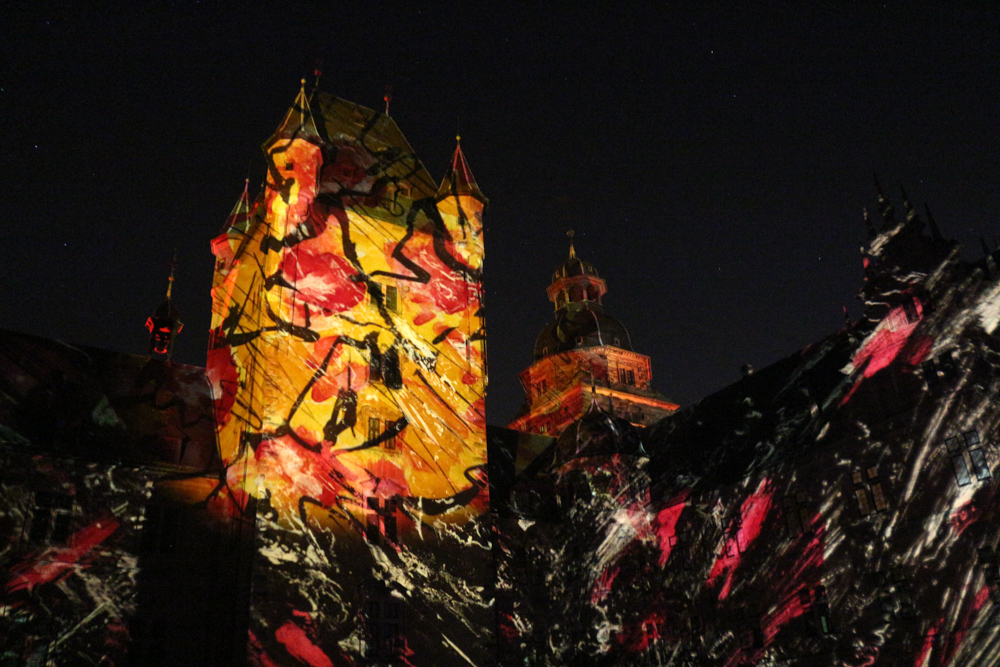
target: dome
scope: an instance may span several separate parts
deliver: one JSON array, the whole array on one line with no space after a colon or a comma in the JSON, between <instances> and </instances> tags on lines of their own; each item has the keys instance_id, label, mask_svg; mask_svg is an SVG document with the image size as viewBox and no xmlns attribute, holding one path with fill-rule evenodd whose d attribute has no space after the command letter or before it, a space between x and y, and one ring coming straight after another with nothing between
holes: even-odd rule
<instances>
[{"instance_id":1,"label":"dome","mask_svg":"<svg viewBox=\"0 0 1000 667\"><path fill-rule=\"evenodd\" d=\"M585 275L599 277L597 270L591 263L582 260L572 255L569 259L556 269L553 275L553 282L557 281L561 278Z\"/></svg>"},{"instance_id":2,"label":"dome","mask_svg":"<svg viewBox=\"0 0 1000 667\"><path fill-rule=\"evenodd\" d=\"M555 447L555 465L559 466L575 458L597 456L609 456L619 454L634 456L645 456L638 430L628 421L605 412L594 404L584 416L566 428L558 438Z\"/></svg>"},{"instance_id":3,"label":"dome","mask_svg":"<svg viewBox=\"0 0 1000 667\"><path fill-rule=\"evenodd\" d=\"M557 311L556 320L544 327L536 339L534 350L534 360L553 354L583 348L610 345L631 351L631 343L627 330L617 319L605 313L598 307L571 307Z\"/></svg>"}]
</instances>

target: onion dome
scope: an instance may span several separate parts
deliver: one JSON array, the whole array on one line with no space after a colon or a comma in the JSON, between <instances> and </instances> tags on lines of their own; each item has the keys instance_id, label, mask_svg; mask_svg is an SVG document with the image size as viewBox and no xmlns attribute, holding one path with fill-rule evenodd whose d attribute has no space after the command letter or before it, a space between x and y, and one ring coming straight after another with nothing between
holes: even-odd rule
<instances>
[{"instance_id":1,"label":"onion dome","mask_svg":"<svg viewBox=\"0 0 1000 667\"><path fill-rule=\"evenodd\" d=\"M576 349L609 345L632 351L629 333L618 320L604 312L602 297L607 291L606 283L599 275L594 265L577 257L573 243L573 232L569 231L570 241L569 258L554 271L552 283L547 289L548 298L553 302L556 312L555 321L547 325L537 337L534 349L534 359L538 360L546 356Z\"/></svg>"},{"instance_id":2,"label":"onion dome","mask_svg":"<svg viewBox=\"0 0 1000 667\"><path fill-rule=\"evenodd\" d=\"M608 345L632 351L631 342L627 330L617 319L595 308L565 308L557 313L555 322L547 324L537 336L534 349L534 359L538 360L546 356L576 349Z\"/></svg>"}]
</instances>

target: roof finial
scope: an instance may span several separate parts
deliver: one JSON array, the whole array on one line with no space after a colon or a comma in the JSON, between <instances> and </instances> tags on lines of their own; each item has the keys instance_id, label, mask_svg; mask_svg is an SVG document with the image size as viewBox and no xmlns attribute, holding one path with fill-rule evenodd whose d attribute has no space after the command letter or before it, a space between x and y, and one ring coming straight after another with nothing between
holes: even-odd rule
<instances>
[{"instance_id":1,"label":"roof finial","mask_svg":"<svg viewBox=\"0 0 1000 667\"><path fill-rule=\"evenodd\" d=\"M168 279L168 285L166 295L167 300L172 300L172 289L175 278L175 270L178 264L177 259L177 250L175 247L172 261L168 265L170 268L170 273Z\"/></svg>"},{"instance_id":2,"label":"roof finial","mask_svg":"<svg viewBox=\"0 0 1000 667\"><path fill-rule=\"evenodd\" d=\"M385 104L385 115L388 116L389 114L389 104L392 99L392 84L387 83L385 87L384 97L383 97Z\"/></svg>"},{"instance_id":3,"label":"roof finial","mask_svg":"<svg viewBox=\"0 0 1000 667\"><path fill-rule=\"evenodd\" d=\"M877 195L877 205L880 213L885 223L883 229L888 228L891 224L895 222L894 217L894 210L892 204L888 202L884 195L882 188L876 173L874 177Z\"/></svg>"},{"instance_id":4,"label":"roof finial","mask_svg":"<svg viewBox=\"0 0 1000 667\"><path fill-rule=\"evenodd\" d=\"M866 206L863 209L863 219L870 239L874 239L877 235L877 232L871 220L868 212Z\"/></svg>"},{"instance_id":5,"label":"roof finial","mask_svg":"<svg viewBox=\"0 0 1000 667\"><path fill-rule=\"evenodd\" d=\"M570 259L576 258L576 256L573 239L574 239L575 233L573 229L567 230L567 236L569 237L570 241L569 255Z\"/></svg>"},{"instance_id":6,"label":"roof finial","mask_svg":"<svg viewBox=\"0 0 1000 667\"><path fill-rule=\"evenodd\" d=\"M323 73L323 69L324 63L322 59L317 58L314 62L314 83L313 85L314 89L318 87L320 79Z\"/></svg>"}]
</instances>

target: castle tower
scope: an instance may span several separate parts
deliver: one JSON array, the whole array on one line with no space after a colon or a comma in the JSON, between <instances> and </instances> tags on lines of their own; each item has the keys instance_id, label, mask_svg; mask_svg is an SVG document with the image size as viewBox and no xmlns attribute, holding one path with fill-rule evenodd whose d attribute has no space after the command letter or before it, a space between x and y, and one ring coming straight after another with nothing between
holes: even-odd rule
<instances>
[{"instance_id":1,"label":"castle tower","mask_svg":"<svg viewBox=\"0 0 1000 667\"><path fill-rule=\"evenodd\" d=\"M176 337L184 327L177 310L172 301L172 289L175 278L174 274L176 267L176 254L170 265L171 270L168 279L168 285L164 301L157 308L147 319L145 325L150 334L149 343L149 356L165 360L170 359Z\"/></svg>"},{"instance_id":2,"label":"castle tower","mask_svg":"<svg viewBox=\"0 0 1000 667\"><path fill-rule=\"evenodd\" d=\"M554 273L546 294L555 307L555 320L544 328L536 339L533 364L519 375L527 396L520 413L508 426L516 430L556 436L585 413L592 404L642 426L651 424L680 407L651 389L652 376L649 356L634 352L628 332L618 320L605 312L602 300L608 288L592 264L577 258L571 232L569 257Z\"/></svg>"},{"instance_id":3,"label":"castle tower","mask_svg":"<svg viewBox=\"0 0 1000 667\"><path fill-rule=\"evenodd\" d=\"M213 247L216 260L209 373L215 395L220 453L227 466L227 476L206 500L221 511L257 516L249 650L256 664L374 664L407 658L415 664L485 664L493 643L491 536L486 522L485 345L481 314L482 212L486 202L459 147L443 182L435 184L390 116L322 93L307 95L304 86L276 133L263 146L269 175L253 205L245 192Z\"/></svg>"}]
</instances>

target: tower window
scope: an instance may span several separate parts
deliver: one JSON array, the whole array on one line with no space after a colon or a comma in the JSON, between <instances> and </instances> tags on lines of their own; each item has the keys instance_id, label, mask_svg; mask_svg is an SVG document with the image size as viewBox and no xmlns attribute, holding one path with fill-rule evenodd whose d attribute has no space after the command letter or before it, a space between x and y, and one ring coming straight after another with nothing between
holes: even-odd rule
<instances>
[{"instance_id":1,"label":"tower window","mask_svg":"<svg viewBox=\"0 0 1000 667\"><path fill-rule=\"evenodd\" d=\"M64 544L69 540L72 500L68 495L44 492L38 492L35 496L35 505L29 538L34 543Z\"/></svg>"},{"instance_id":2,"label":"tower window","mask_svg":"<svg viewBox=\"0 0 1000 667\"><path fill-rule=\"evenodd\" d=\"M888 505L884 495L883 487L878 476L878 467L870 467L865 470L855 470L852 476L854 490L860 513L864 516L887 509Z\"/></svg>"},{"instance_id":3,"label":"tower window","mask_svg":"<svg viewBox=\"0 0 1000 667\"><path fill-rule=\"evenodd\" d=\"M619 383L622 384L633 386L635 385L635 372L631 369L619 368L618 371Z\"/></svg>"},{"instance_id":4,"label":"tower window","mask_svg":"<svg viewBox=\"0 0 1000 667\"><path fill-rule=\"evenodd\" d=\"M295 166L294 162L286 162L285 166L285 170L288 171L294 170L294 166Z\"/></svg>"},{"instance_id":5,"label":"tower window","mask_svg":"<svg viewBox=\"0 0 1000 667\"><path fill-rule=\"evenodd\" d=\"M366 658L378 661L395 661L401 654L403 647L402 625L403 617L402 602L388 594L384 594L366 600L364 608L365 646L364 654Z\"/></svg>"},{"instance_id":6,"label":"tower window","mask_svg":"<svg viewBox=\"0 0 1000 667\"><path fill-rule=\"evenodd\" d=\"M793 496L791 495L785 497L783 501L783 512L790 535L794 537L799 535L809 530L811 523L811 513L807 501L806 493L800 492Z\"/></svg>"},{"instance_id":7,"label":"tower window","mask_svg":"<svg viewBox=\"0 0 1000 667\"><path fill-rule=\"evenodd\" d=\"M954 472L959 486L966 486L972 483L972 473L979 482L991 478L991 473L988 467L977 430L970 430L959 436L950 437L944 442L951 459Z\"/></svg>"},{"instance_id":8,"label":"tower window","mask_svg":"<svg viewBox=\"0 0 1000 667\"><path fill-rule=\"evenodd\" d=\"M396 286L390 285L385 286L385 303L388 310L392 312L398 312L398 291Z\"/></svg>"},{"instance_id":9,"label":"tower window","mask_svg":"<svg viewBox=\"0 0 1000 667\"><path fill-rule=\"evenodd\" d=\"M376 497L368 497L366 501L367 507L367 516L366 537L369 543L374 544L380 543L382 537L393 543L397 541L397 521L396 517L397 503L395 497L382 500Z\"/></svg>"}]
</instances>

